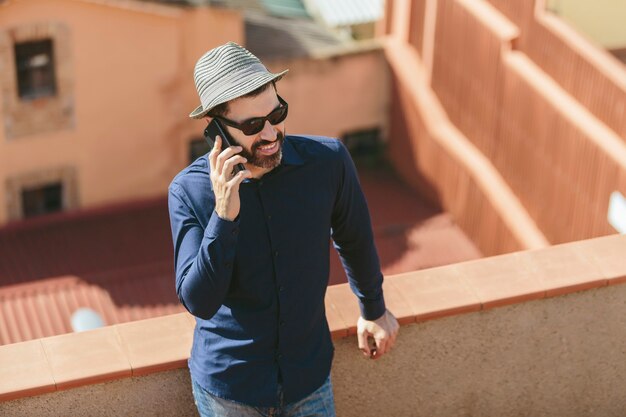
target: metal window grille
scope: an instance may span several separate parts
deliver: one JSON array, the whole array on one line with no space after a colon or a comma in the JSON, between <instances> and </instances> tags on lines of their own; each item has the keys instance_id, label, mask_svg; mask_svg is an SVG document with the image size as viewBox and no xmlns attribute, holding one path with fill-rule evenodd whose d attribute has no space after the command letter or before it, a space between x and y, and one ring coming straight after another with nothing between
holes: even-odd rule
<instances>
[{"instance_id":1,"label":"metal window grille","mask_svg":"<svg viewBox=\"0 0 626 417\"><path fill-rule=\"evenodd\" d=\"M52 183L39 187L26 189L22 190L22 202L23 216L24 218L37 216L60 211L63 209L63 183Z\"/></svg>"},{"instance_id":2,"label":"metal window grille","mask_svg":"<svg viewBox=\"0 0 626 417\"><path fill-rule=\"evenodd\" d=\"M50 96L54 96L57 90L56 85L54 61L54 51L52 39L25 42L15 44L15 54L17 74L18 90L19 97L23 99L30 100L41 97Z\"/></svg>"}]
</instances>

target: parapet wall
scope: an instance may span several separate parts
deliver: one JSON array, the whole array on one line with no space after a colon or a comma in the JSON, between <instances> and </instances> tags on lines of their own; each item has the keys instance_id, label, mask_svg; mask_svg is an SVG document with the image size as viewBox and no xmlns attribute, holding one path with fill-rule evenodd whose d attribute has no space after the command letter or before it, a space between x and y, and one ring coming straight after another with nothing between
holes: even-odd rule
<instances>
[{"instance_id":1,"label":"parapet wall","mask_svg":"<svg viewBox=\"0 0 626 417\"><path fill-rule=\"evenodd\" d=\"M623 355L626 319L626 264L622 261L626 248L626 236L616 235L531 251L520 252L388 277L383 284L387 303L402 325L396 348L388 355L376 361L365 359L357 348L355 330L358 308L347 284L327 288L326 309L336 349L332 375L338 416L447 417L453 415L490 416L576 416L585 415L622 416L626 410L626 400L623 395L626 367ZM112 326L88 332L52 337L0 347L0 415L21 416L78 415L103 416L133 415L144 416L195 415L186 365L194 320L186 313Z\"/></svg>"},{"instance_id":2,"label":"parapet wall","mask_svg":"<svg viewBox=\"0 0 626 417\"><path fill-rule=\"evenodd\" d=\"M623 359L623 347L626 340L623 329L626 324L626 309L623 301L626 296L626 286L619 285L486 311L451 317L403 327L396 349L379 363L368 362L354 353L354 341L347 338L337 342L336 359L333 374L338 415L343 417L372 416L442 417L457 416L487 417L542 416L586 416L621 417L626 411L626 402L622 388L626 378L626 363Z\"/></svg>"}]
</instances>

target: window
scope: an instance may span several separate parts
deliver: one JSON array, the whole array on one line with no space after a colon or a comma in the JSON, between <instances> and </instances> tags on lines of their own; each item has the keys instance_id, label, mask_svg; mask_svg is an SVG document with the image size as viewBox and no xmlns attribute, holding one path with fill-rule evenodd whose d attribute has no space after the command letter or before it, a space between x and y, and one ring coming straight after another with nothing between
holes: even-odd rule
<instances>
[{"instance_id":1,"label":"window","mask_svg":"<svg viewBox=\"0 0 626 417\"><path fill-rule=\"evenodd\" d=\"M384 159L384 147L381 138L380 129L374 128L355 131L343 135L342 140L357 165L368 166L378 166Z\"/></svg>"},{"instance_id":2,"label":"window","mask_svg":"<svg viewBox=\"0 0 626 417\"><path fill-rule=\"evenodd\" d=\"M75 128L74 79L73 42L70 27L64 23L52 20L37 21L28 22L0 30L0 89L3 103L2 120L6 141L36 134L48 133ZM21 191L17 191L15 205L15 215L20 215L22 210L17 208L21 200Z\"/></svg>"},{"instance_id":3,"label":"window","mask_svg":"<svg viewBox=\"0 0 626 417\"><path fill-rule=\"evenodd\" d=\"M344 135L342 139L344 144L350 152L353 157L368 155L379 152L381 147L380 132L376 127L375 129L371 129L355 131Z\"/></svg>"},{"instance_id":4,"label":"window","mask_svg":"<svg viewBox=\"0 0 626 417\"><path fill-rule=\"evenodd\" d=\"M56 95L56 86L54 64L53 43L51 39L25 42L15 44L15 55L17 72L18 90L19 98L29 100L41 97Z\"/></svg>"},{"instance_id":5,"label":"window","mask_svg":"<svg viewBox=\"0 0 626 417\"><path fill-rule=\"evenodd\" d=\"M79 208L77 172L75 168L70 166L62 166L60 167L52 167L29 172L25 172L6 178L6 197L8 220L11 221L61 211Z\"/></svg>"},{"instance_id":6,"label":"window","mask_svg":"<svg viewBox=\"0 0 626 417\"><path fill-rule=\"evenodd\" d=\"M63 208L63 188L62 183L53 183L34 188L30 188L22 190L22 199L23 217L25 218L61 211Z\"/></svg>"},{"instance_id":7,"label":"window","mask_svg":"<svg viewBox=\"0 0 626 417\"><path fill-rule=\"evenodd\" d=\"M190 142L189 147L189 163L193 162L193 161L209 152L211 148L204 138L197 138L199 139L194 139Z\"/></svg>"}]
</instances>

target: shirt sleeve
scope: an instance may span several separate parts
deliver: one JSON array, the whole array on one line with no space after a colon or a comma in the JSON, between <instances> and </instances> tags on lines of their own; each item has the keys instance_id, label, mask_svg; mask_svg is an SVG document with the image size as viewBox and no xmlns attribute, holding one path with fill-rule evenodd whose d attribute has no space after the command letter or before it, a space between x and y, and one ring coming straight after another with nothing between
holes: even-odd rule
<instances>
[{"instance_id":1,"label":"shirt sleeve","mask_svg":"<svg viewBox=\"0 0 626 417\"><path fill-rule=\"evenodd\" d=\"M179 299L185 308L192 314L203 319L210 319L221 306L226 295L230 284L235 256L239 224L238 220L234 221L229 221L222 219L213 211L207 226L204 230L186 200L184 190L176 184L172 184L169 189L168 204L174 247L176 286L176 291Z\"/></svg>"},{"instance_id":2,"label":"shirt sleeve","mask_svg":"<svg viewBox=\"0 0 626 417\"><path fill-rule=\"evenodd\" d=\"M332 218L332 236L334 245L338 252L352 290L358 298L362 317L367 320L375 320L382 316L386 310L382 289L383 277L377 252L375 247L370 217L366 201L359 183L355 167L346 148L340 142L340 164L337 177L339 182L337 195Z\"/></svg>"}]
</instances>

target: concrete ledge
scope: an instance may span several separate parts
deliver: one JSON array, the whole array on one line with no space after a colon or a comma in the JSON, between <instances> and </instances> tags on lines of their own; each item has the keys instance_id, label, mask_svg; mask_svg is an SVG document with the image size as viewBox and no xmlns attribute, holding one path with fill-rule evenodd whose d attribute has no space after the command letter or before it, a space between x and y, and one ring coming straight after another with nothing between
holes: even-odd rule
<instances>
[{"instance_id":1,"label":"concrete ledge","mask_svg":"<svg viewBox=\"0 0 626 417\"><path fill-rule=\"evenodd\" d=\"M566 244L538 250L515 253L405 274L387 277L384 288L387 305L404 325L556 296L618 284L626 282L626 265L623 261L626 250L626 235L614 235ZM0 401L6 401L125 378L186 368L195 321L187 312L163 317L116 325L77 334L68 334L0 347ZM335 342L354 334L359 313L356 301L347 284L328 287L326 299L327 316Z\"/></svg>"}]
</instances>

